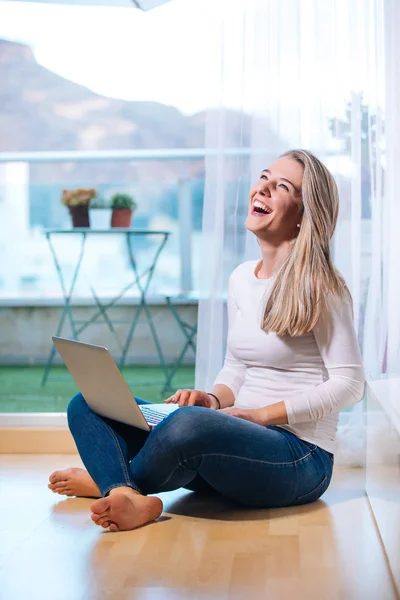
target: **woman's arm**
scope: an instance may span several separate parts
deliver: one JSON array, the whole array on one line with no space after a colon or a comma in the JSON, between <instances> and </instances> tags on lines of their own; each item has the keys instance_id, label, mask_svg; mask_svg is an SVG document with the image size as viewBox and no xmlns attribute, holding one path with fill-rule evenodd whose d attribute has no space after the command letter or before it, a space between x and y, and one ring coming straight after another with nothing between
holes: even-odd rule
<instances>
[{"instance_id":1,"label":"woman's arm","mask_svg":"<svg viewBox=\"0 0 400 600\"><path fill-rule=\"evenodd\" d=\"M261 408L253 409L243 409L232 406L224 407L222 412L256 423L263 426L274 425L280 425L287 424L288 420L286 408L284 400Z\"/></svg>"},{"instance_id":2,"label":"woman's arm","mask_svg":"<svg viewBox=\"0 0 400 600\"><path fill-rule=\"evenodd\" d=\"M223 384L217 384L212 387L211 393L217 397L219 401L219 407L215 399L211 396L212 407L216 409L222 409L233 406L235 399L233 392L229 387Z\"/></svg>"},{"instance_id":3,"label":"woman's arm","mask_svg":"<svg viewBox=\"0 0 400 600\"><path fill-rule=\"evenodd\" d=\"M365 384L363 367L357 339L354 328L351 308L348 302L341 303L337 298L331 302L322 315L313 333L329 376L326 381L288 399L257 409L226 408L223 412L263 425L280 425L287 424L292 425L303 422L319 420L328 414L339 411L358 402L363 398Z\"/></svg>"},{"instance_id":4,"label":"woman's arm","mask_svg":"<svg viewBox=\"0 0 400 600\"><path fill-rule=\"evenodd\" d=\"M341 302L338 298L334 298L322 313L318 323L313 331L315 339L329 377L326 381L284 401L287 413L287 423L291 425L304 422L319 420L327 415L359 402L364 397L365 377L357 337L354 327L351 307L348 301Z\"/></svg>"}]
</instances>

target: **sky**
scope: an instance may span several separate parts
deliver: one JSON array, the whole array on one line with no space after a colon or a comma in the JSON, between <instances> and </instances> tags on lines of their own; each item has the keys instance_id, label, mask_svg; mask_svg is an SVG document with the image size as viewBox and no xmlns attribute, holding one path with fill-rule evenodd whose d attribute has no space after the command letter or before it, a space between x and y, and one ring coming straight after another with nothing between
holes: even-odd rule
<instances>
[{"instance_id":1,"label":"sky","mask_svg":"<svg viewBox=\"0 0 400 600\"><path fill-rule=\"evenodd\" d=\"M312 145L311 133L319 139L318 119L326 124L328 116L343 115L352 92L363 89L364 98L375 97L379 88L371 53L375 50L370 38L370 23L366 15L358 15L355 30L353 12L348 9L347 0L338 0L334 3L300 3L296 0L269 3L259 0L174 0L148 12L143 12L134 8L77 6L0 0L0 38L23 42L30 45L38 62L58 74L103 95L127 100L152 101L174 106L187 115L218 105L232 107L250 113L266 114L284 136L290 139L294 131L302 131L302 143ZM252 16L252 5L257 6L256 19ZM221 26L222 16L224 21L223 36Z\"/></svg>"},{"instance_id":2,"label":"sky","mask_svg":"<svg viewBox=\"0 0 400 600\"><path fill-rule=\"evenodd\" d=\"M188 115L204 109L212 102L213 84L213 57L216 53L212 43L218 20L213 18L212 0L175 0L148 12L144 12L131 8L97 7L58 5L24 2L5 2L0 0L0 38L26 43L31 47L38 62L45 67L70 80L85 86L102 95L129 100L149 100L175 106Z\"/></svg>"}]
</instances>

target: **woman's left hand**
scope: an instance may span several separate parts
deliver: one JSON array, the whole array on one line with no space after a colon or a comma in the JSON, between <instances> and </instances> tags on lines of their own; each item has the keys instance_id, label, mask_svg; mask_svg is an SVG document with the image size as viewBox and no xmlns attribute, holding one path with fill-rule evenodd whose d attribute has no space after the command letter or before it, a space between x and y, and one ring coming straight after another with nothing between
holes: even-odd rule
<instances>
[{"instance_id":1,"label":"woman's left hand","mask_svg":"<svg viewBox=\"0 0 400 600\"><path fill-rule=\"evenodd\" d=\"M229 408L222 409L218 411L224 413L253 422L260 425L264 426L268 426L268 417L266 407L255 409L245 409L233 407L227 407Z\"/></svg>"}]
</instances>

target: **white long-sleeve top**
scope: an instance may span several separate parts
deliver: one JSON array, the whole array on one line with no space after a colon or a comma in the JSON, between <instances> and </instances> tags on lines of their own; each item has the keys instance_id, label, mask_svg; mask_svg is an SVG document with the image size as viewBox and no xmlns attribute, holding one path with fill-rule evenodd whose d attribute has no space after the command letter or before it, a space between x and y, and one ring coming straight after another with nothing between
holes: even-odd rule
<instances>
[{"instance_id":1,"label":"white long-sleeve top","mask_svg":"<svg viewBox=\"0 0 400 600\"><path fill-rule=\"evenodd\" d=\"M234 406L247 409L264 407L281 401L285 402L289 424L280 426L309 442L313 443L334 454L339 411L363 399L365 382L361 356L353 323L352 310L349 302L332 298L312 332L301 336L279 336L272 332L265 333L260 327L267 297L275 279L258 279L255 274L256 260L240 264L229 279L228 312L229 327L225 363L213 384L223 384L231 389L235 397Z\"/></svg>"}]
</instances>

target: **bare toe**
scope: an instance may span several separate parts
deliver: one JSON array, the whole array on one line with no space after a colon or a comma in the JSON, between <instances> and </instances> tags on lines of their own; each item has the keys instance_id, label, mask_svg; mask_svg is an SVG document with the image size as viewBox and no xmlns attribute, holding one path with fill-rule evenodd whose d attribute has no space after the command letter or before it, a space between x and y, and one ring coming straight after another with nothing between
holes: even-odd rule
<instances>
[{"instance_id":1,"label":"bare toe","mask_svg":"<svg viewBox=\"0 0 400 600\"><path fill-rule=\"evenodd\" d=\"M104 528L108 528L111 522L108 514L106 517L101 517L95 518L94 519L95 515L92 515L92 519L96 525Z\"/></svg>"},{"instance_id":2,"label":"bare toe","mask_svg":"<svg viewBox=\"0 0 400 600\"><path fill-rule=\"evenodd\" d=\"M67 486L67 481L61 481L52 485L52 489L56 490L60 489L68 487Z\"/></svg>"},{"instance_id":3,"label":"bare toe","mask_svg":"<svg viewBox=\"0 0 400 600\"><path fill-rule=\"evenodd\" d=\"M160 498L143 496L132 489L125 487L112 489L108 497L98 500L91 506L94 516L98 515L107 510L108 514L107 517L111 524L116 526L110 529L113 531L121 530L122 531L135 529L153 521L161 515L163 506ZM96 521L99 524L98 518Z\"/></svg>"},{"instance_id":4,"label":"bare toe","mask_svg":"<svg viewBox=\"0 0 400 600\"><path fill-rule=\"evenodd\" d=\"M91 518L96 524L100 519L109 518L109 514L108 511L103 512L105 513L100 514L94 513L91 516Z\"/></svg>"},{"instance_id":5,"label":"bare toe","mask_svg":"<svg viewBox=\"0 0 400 600\"><path fill-rule=\"evenodd\" d=\"M56 471L50 475L49 480L51 484L54 484L61 481L65 481L67 479L66 475L66 471L68 470L59 470L61 471Z\"/></svg>"},{"instance_id":6,"label":"bare toe","mask_svg":"<svg viewBox=\"0 0 400 600\"><path fill-rule=\"evenodd\" d=\"M111 521L108 519L104 519L106 520L100 520L102 521L97 524L104 528L109 528Z\"/></svg>"},{"instance_id":7,"label":"bare toe","mask_svg":"<svg viewBox=\"0 0 400 600\"><path fill-rule=\"evenodd\" d=\"M102 518L109 517L109 511L107 510L102 513L96 515L97 517L98 518Z\"/></svg>"},{"instance_id":8,"label":"bare toe","mask_svg":"<svg viewBox=\"0 0 400 600\"><path fill-rule=\"evenodd\" d=\"M52 473L49 479L50 481L49 487L54 491L59 486L68 487L71 496L86 497L101 497L100 490L89 474L85 469L72 467L67 469L62 470Z\"/></svg>"},{"instance_id":9,"label":"bare toe","mask_svg":"<svg viewBox=\"0 0 400 600\"><path fill-rule=\"evenodd\" d=\"M91 506L90 508L92 512L98 515L100 515L104 513L109 509L110 503L110 498L109 496L95 501Z\"/></svg>"}]
</instances>

